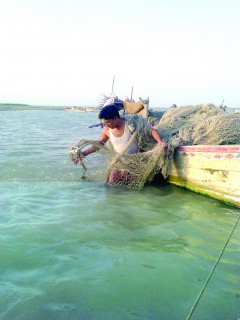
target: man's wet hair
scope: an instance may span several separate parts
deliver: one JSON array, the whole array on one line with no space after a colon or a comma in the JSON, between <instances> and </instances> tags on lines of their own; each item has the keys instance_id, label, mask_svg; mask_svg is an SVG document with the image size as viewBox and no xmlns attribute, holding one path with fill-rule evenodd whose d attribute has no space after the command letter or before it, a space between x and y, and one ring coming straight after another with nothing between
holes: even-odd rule
<instances>
[{"instance_id":1,"label":"man's wet hair","mask_svg":"<svg viewBox=\"0 0 240 320\"><path fill-rule=\"evenodd\" d=\"M117 105L113 104L109 105L108 105L104 107L103 107L98 116L100 120L101 119L105 119L108 120L116 118L114 117L120 118L119 111L119 109Z\"/></svg>"}]
</instances>

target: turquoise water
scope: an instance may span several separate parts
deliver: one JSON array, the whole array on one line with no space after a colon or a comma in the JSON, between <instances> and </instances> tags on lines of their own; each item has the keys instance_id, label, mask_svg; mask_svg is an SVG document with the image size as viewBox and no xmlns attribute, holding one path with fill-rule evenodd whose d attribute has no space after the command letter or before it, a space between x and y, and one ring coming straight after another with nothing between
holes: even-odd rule
<instances>
[{"instance_id":1,"label":"turquoise water","mask_svg":"<svg viewBox=\"0 0 240 320\"><path fill-rule=\"evenodd\" d=\"M108 320L136 319L157 320L161 319L172 320L186 319L229 235L239 214L239 210L207 197L169 185L148 185L141 191L137 191L111 187L82 180L80 167L73 166L68 157L68 147L81 138L98 138L100 128L87 129L89 125L98 122L96 113L69 113L62 111L49 111L28 110L24 111L0 111L1 150L0 154L0 320L24 319L47 320L59 319ZM236 319L240 316L239 264L240 260L239 245L239 225L238 225L206 289L193 314L192 319L217 320Z\"/></svg>"}]
</instances>

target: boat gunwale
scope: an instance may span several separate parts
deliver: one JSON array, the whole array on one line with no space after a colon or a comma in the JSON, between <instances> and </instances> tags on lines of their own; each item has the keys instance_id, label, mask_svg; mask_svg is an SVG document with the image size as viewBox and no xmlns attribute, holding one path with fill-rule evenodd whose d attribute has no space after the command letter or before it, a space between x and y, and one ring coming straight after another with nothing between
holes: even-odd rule
<instances>
[{"instance_id":1,"label":"boat gunwale","mask_svg":"<svg viewBox=\"0 0 240 320\"><path fill-rule=\"evenodd\" d=\"M211 152L232 153L240 153L240 145L193 145L191 146L181 146L176 149L176 151L195 152Z\"/></svg>"},{"instance_id":2,"label":"boat gunwale","mask_svg":"<svg viewBox=\"0 0 240 320\"><path fill-rule=\"evenodd\" d=\"M182 146L177 148L176 151L181 151L198 152L229 152L234 152L232 153L239 152L240 154L240 145L234 145L230 144L228 145L202 145L186 146Z\"/></svg>"}]
</instances>

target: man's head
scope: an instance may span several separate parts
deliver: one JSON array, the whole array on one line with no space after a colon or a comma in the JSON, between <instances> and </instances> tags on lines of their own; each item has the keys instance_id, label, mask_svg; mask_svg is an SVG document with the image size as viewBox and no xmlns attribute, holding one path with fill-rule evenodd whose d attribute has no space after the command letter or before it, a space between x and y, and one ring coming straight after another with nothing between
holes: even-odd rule
<instances>
[{"instance_id":1,"label":"man's head","mask_svg":"<svg viewBox=\"0 0 240 320\"><path fill-rule=\"evenodd\" d=\"M118 108L116 105L113 104L103 107L99 114L99 118L102 122L103 124L112 129L116 127L117 123L119 123L120 116L119 113Z\"/></svg>"},{"instance_id":2,"label":"man's head","mask_svg":"<svg viewBox=\"0 0 240 320\"><path fill-rule=\"evenodd\" d=\"M99 117L100 120L104 119L106 120L110 120L116 118L120 118L120 117L119 113L118 108L115 104L110 104L112 105L108 105L102 108L100 112L98 117Z\"/></svg>"}]
</instances>

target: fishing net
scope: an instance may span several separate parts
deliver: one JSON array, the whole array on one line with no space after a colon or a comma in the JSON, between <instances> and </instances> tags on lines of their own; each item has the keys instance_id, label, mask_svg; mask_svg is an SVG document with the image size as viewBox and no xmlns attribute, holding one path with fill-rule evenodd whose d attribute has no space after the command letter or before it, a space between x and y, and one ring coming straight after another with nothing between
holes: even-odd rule
<instances>
[{"instance_id":1,"label":"fishing net","mask_svg":"<svg viewBox=\"0 0 240 320\"><path fill-rule=\"evenodd\" d=\"M205 105L185 106L168 109L160 119L152 118L146 119L136 114L129 116L123 116L127 123L128 129L131 134L131 139L125 149L121 154L117 154L109 142L105 145L100 144L98 141L85 139L80 141L74 147L70 149L70 156L73 161L78 155L81 159L81 152L93 145L97 148L96 152L85 157L81 162L83 169L83 175L87 180L100 182L118 186L123 186L134 189L142 189L145 183L152 181L155 175L160 172L166 179L171 169L175 149L180 146L185 145L207 145L240 144L240 113L229 114L220 108L210 104ZM158 131L162 140L168 144L167 150L156 142L151 135L152 128ZM139 147L139 153L127 155L127 150L136 139Z\"/></svg>"}]
</instances>

